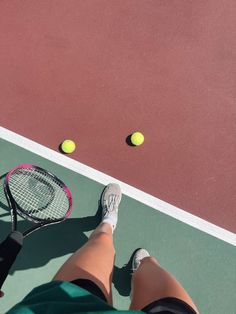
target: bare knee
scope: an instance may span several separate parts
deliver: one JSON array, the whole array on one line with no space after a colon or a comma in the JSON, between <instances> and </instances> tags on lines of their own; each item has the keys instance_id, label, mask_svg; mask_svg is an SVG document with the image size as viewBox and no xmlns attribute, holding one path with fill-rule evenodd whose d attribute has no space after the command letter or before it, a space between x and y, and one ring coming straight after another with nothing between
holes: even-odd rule
<instances>
[{"instance_id":1,"label":"bare knee","mask_svg":"<svg viewBox=\"0 0 236 314\"><path fill-rule=\"evenodd\" d=\"M113 240L111 236L111 235L105 232L102 231L91 235L89 239L89 241L98 242L104 243L113 244Z\"/></svg>"},{"instance_id":2,"label":"bare knee","mask_svg":"<svg viewBox=\"0 0 236 314\"><path fill-rule=\"evenodd\" d=\"M149 256L147 257L145 257L141 262L137 270L133 273L132 280L135 282L142 282L145 286L145 283L147 283L149 287L149 283L151 279L154 275L156 277L157 275L161 270L162 269L155 257Z\"/></svg>"},{"instance_id":3,"label":"bare knee","mask_svg":"<svg viewBox=\"0 0 236 314\"><path fill-rule=\"evenodd\" d=\"M149 257L145 257L141 262L141 265L139 266L146 264L148 264L160 266L156 258L152 256L147 256Z\"/></svg>"},{"instance_id":4,"label":"bare knee","mask_svg":"<svg viewBox=\"0 0 236 314\"><path fill-rule=\"evenodd\" d=\"M140 273L144 270L148 270L149 268L154 269L152 268L157 268L161 267L156 258L152 256L147 256L149 257L146 257L142 259L140 264L137 270L138 271L135 271L134 275Z\"/></svg>"}]
</instances>

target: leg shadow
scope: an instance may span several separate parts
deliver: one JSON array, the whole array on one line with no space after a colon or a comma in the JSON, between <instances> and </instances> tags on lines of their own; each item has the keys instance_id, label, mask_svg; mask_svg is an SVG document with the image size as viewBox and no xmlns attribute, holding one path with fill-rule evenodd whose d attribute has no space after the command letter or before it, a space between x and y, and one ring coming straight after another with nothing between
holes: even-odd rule
<instances>
[{"instance_id":1,"label":"leg shadow","mask_svg":"<svg viewBox=\"0 0 236 314\"><path fill-rule=\"evenodd\" d=\"M118 268L117 266L114 267L113 278L113 280L112 280L115 287L121 296L129 296L130 294L131 288L132 268L132 262L134 255L138 249L136 249L132 254L127 264L125 264L122 268Z\"/></svg>"}]
</instances>

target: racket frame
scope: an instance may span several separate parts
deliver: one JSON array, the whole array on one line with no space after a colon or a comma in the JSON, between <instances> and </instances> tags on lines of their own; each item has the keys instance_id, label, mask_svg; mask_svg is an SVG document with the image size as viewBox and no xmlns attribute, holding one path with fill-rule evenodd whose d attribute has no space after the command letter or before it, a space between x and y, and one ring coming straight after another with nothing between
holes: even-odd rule
<instances>
[{"instance_id":1,"label":"racket frame","mask_svg":"<svg viewBox=\"0 0 236 314\"><path fill-rule=\"evenodd\" d=\"M36 224L30 228L22 233L24 237L41 228L45 226L59 223L63 221L68 218L71 213L73 209L73 204L71 191L69 189L65 184L65 183L52 173L40 167L30 164L22 164L15 167L9 171L5 178L4 183L4 192L10 208L11 219L12 223L12 231L17 231L17 213L21 217ZM63 218L48 221L40 218L35 218L30 215L15 201L13 197L8 183L9 183L11 175L18 169L28 169L30 168L41 171L42 172L46 172L55 181L59 182L66 194L69 202L69 208L66 214Z\"/></svg>"}]
</instances>

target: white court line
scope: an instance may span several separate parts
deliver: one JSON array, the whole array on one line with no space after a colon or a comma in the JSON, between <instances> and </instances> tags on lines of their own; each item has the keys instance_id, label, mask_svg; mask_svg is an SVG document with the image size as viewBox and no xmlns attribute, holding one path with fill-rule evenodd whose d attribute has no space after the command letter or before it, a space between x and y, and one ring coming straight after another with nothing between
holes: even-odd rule
<instances>
[{"instance_id":1,"label":"white court line","mask_svg":"<svg viewBox=\"0 0 236 314\"><path fill-rule=\"evenodd\" d=\"M159 199L140 190L103 173L85 165L62 154L15 133L5 128L0 127L0 138L6 140L53 162L100 183L106 185L111 182L115 182L120 184L122 191L122 193L148 206L153 208L178 220L217 238L236 246L236 234L229 231L185 211Z\"/></svg>"}]
</instances>

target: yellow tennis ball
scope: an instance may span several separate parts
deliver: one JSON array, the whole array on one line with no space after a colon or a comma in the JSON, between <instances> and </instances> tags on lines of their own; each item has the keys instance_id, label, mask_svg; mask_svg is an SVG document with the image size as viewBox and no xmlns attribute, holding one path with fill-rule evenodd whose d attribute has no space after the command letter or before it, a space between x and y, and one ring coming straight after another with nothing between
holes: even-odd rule
<instances>
[{"instance_id":1,"label":"yellow tennis ball","mask_svg":"<svg viewBox=\"0 0 236 314\"><path fill-rule=\"evenodd\" d=\"M70 153L74 152L74 151L76 147L76 145L74 141L70 140L64 140L61 146L62 151L66 153Z\"/></svg>"},{"instance_id":2,"label":"yellow tennis ball","mask_svg":"<svg viewBox=\"0 0 236 314\"><path fill-rule=\"evenodd\" d=\"M134 132L131 137L131 143L136 146L138 146L142 144L143 144L144 140L144 135L140 132Z\"/></svg>"}]
</instances>

